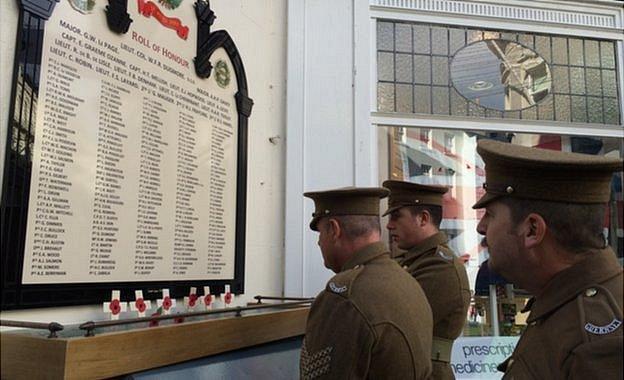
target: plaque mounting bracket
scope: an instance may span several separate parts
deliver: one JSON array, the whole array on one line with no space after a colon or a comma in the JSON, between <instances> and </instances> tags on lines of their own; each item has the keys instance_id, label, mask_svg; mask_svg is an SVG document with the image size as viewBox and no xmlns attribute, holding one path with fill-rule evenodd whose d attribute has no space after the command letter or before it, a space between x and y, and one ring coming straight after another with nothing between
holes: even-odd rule
<instances>
[{"instance_id":1,"label":"plaque mounting bracket","mask_svg":"<svg viewBox=\"0 0 624 380\"><path fill-rule=\"evenodd\" d=\"M106 14L107 22L109 29L116 33L120 34L124 34L128 32L130 25L133 21L127 11L127 0L108 0L109 4L106 7Z\"/></svg>"}]
</instances>

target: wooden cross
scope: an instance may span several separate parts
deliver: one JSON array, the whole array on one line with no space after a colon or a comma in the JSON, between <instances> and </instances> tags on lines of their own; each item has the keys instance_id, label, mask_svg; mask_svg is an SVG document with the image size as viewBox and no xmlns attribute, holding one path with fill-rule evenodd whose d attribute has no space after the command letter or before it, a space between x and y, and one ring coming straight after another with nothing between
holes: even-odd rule
<instances>
[{"instance_id":1,"label":"wooden cross","mask_svg":"<svg viewBox=\"0 0 624 380\"><path fill-rule=\"evenodd\" d=\"M196 289L195 287L191 287L189 292L189 296L184 297L184 303L187 309L189 310L194 309L197 303L198 298Z\"/></svg>"},{"instance_id":2,"label":"wooden cross","mask_svg":"<svg viewBox=\"0 0 624 380\"><path fill-rule=\"evenodd\" d=\"M111 301L103 303L103 313L109 313L111 320L115 320L119 319L119 314L126 311L127 305L125 302L120 302L120 290L113 290L111 296Z\"/></svg>"},{"instance_id":3,"label":"wooden cross","mask_svg":"<svg viewBox=\"0 0 624 380\"><path fill-rule=\"evenodd\" d=\"M162 299L158 299L157 302L158 307L162 308L162 312L165 316L166 315L170 314L170 310L171 308L176 306L176 300L171 298L170 297L169 289L162 289L162 293L163 297Z\"/></svg>"},{"instance_id":4,"label":"wooden cross","mask_svg":"<svg viewBox=\"0 0 624 380\"><path fill-rule=\"evenodd\" d=\"M204 305L206 309L207 310L212 309L212 305L213 297L210 292L210 287L208 286L204 286L204 295L201 300L201 301Z\"/></svg>"},{"instance_id":5,"label":"wooden cross","mask_svg":"<svg viewBox=\"0 0 624 380\"><path fill-rule=\"evenodd\" d=\"M135 302L131 303L130 306L131 310L137 312L139 317L144 317L145 315L145 311L151 309L151 301L149 300L144 300L142 290L136 290L135 293Z\"/></svg>"},{"instance_id":6,"label":"wooden cross","mask_svg":"<svg viewBox=\"0 0 624 380\"><path fill-rule=\"evenodd\" d=\"M233 294L232 296L230 285L225 285L225 289L224 296L223 301L224 299L224 307L229 307L232 302L233 298Z\"/></svg>"}]
</instances>

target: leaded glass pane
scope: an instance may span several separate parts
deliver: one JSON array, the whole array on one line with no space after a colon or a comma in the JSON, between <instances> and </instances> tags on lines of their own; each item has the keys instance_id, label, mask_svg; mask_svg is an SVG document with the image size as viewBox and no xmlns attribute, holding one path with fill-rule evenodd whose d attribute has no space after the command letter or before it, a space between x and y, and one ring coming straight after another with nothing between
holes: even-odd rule
<instances>
[{"instance_id":1,"label":"leaded glass pane","mask_svg":"<svg viewBox=\"0 0 624 380\"><path fill-rule=\"evenodd\" d=\"M432 91L433 97L433 114L449 114L449 96L448 87L433 87Z\"/></svg>"},{"instance_id":2,"label":"leaded glass pane","mask_svg":"<svg viewBox=\"0 0 624 380\"><path fill-rule=\"evenodd\" d=\"M582 66L584 65L583 46L583 41L579 39L569 39L569 45L570 65Z\"/></svg>"},{"instance_id":3,"label":"leaded glass pane","mask_svg":"<svg viewBox=\"0 0 624 380\"><path fill-rule=\"evenodd\" d=\"M570 97L567 95L555 95L554 98L555 112L555 116L556 120L561 121L570 121Z\"/></svg>"},{"instance_id":4,"label":"leaded glass pane","mask_svg":"<svg viewBox=\"0 0 624 380\"><path fill-rule=\"evenodd\" d=\"M568 65L568 51L567 42L566 38L557 37L552 38L552 43L553 63L557 64L561 64Z\"/></svg>"},{"instance_id":5,"label":"leaded glass pane","mask_svg":"<svg viewBox=\"0 0 624 380\"><path fill-rule=\"evenodd\" d=\"M481 31L475 30L468 30L467 35L468 44L469 43L479 41L483 39L483 34Z\"/></svg>"},{"instance_id":6,"label":"leaded glass pane","mask_svg":"<svg viewBox=\"0 0 624 380\"><path fill-rule=\"evenodd\" d=\"M587 66L596 67L600 67L600 62L599 45L598 41L592 40L585 40L585 62Z\"/></svg>"},{"instance_id":7,"label":"leaded glass pane","mask_svg":"<svg viewBox=\"0 0 624 380\"><path fill-rule=\"evenodd\" d=\"M468 112L470 116L483 117L485 117L486 111L485 113L485 108L482 107L472 102L468 102Z\"/></svg>"},{"instance_id":8,"label":"leaded glass pane","mask_svg":"<svg viewBox=\"0 0 624 380\"><path fill-rule=\"evenodd\" d=\"M603 103L602 98L598 97L588 97L588 118L589 116L588 122L593 123L603 123Z\"/></svg>"},{"instance_id":9,"label":"leaded glass pane","mask_svg":"<svg viewBox=\"0 0 624 380\"><path fill-rule=\"evenodd\" d=\"M603 94L605 96L610 96L617 97L617 88L616 75L614 70L602 70L602 74Z\"/></svg>"},{"instance_id":10,"label":"leaded glass pane","mask_svg":"<svg viewBox=\"0 0 624 380\"><path fill-rule=\"evenodd\" d=\"M509 119L518 119L520 116L520 111L507 111L505 112L504 113L504 118Z\"/></svg>"},{"instance_id":11,"label":"leaded glass pane","mask_svg":"<svg viewBox=\"0 0 624 380\"><path fill-rule=\"evenodd\" d=\"M395 31L396 35L396 39L395 48L397 52L407 52L411 53L412 49L412 29L411 25L407 24L403 24L397 23Z\"/></svg>"},{"instance_id":12,"label":"leaded glass pane","mask_svg":"<svg viewBox=\"0 0 624 380\"><path fill-rule=\"evenodd\" d=\"M451 114L459 116L467 116L467 102L464 97L462 97L453 87L451 90Z\"/></svg>"},{"instance_id":13,"label":"leaded glass pane","mask_svg":"<svg viewBox=\"0 0 624 380\"><path fill-rule=\"evenodd\" d=\"M621 116L619 97L619 80L616 68L615 42L590 38L535 34L528 31L485 31L475 28L404 22L379 21L377 26L378 94L378 109L383 112L409 112L483 118L498 118L528 120L547 120L598 123L619 123Z\"/></svg>"},{"instance_id":14,"label":"leaded glass pane","mask_svg":"<svg viewBox=\"0 0 624 380\"><path fill-rule=\"evenodd\" d=\"M595 95L599 96L602 95L601 74L599 69L587 68L586 71L587 95Z\"/></svg>"},{"instance_id":15,"label":"leaded glass pane","mask_svg":"<svg viewBox=\"0 0 624 380\"><path fill-rule=\"evenodd\" d=\"M394 50L394 24L387 22L377 22L377 48L380 50Z\"/></svg>"},{"instance_id":16,"label":"leaded glass pane","mask_svg":"<svg viewBox=\"0 0 624 380\"><path fill-rule=\"evenodd\" d=\"M430 35L429 26L415 25L413 26L414 48L414 53L430 54Z\"/></svg>"},{"instance_id":17,"label":"leaded glass pane","mask_svg":"<svg viewBox=\"0 0 624 380\"><path fill-rule=\"evenodd\" d=\"M395 98L394 91L394 84L380 83L378 85L377 91L378 107L378 111L385 112L394 112L394 102Z\"/></svg>"},{"instance_id":18,"label":"leaded glass pane","mask_svg":"<svg viewBox=\"0 0 624 380\"><path fill-rule=\"evenodd\" d=\"M378 81L394 81L394 53L385 53L381 52L383 53L378 53L378 63L377 61L378 69Z\"/></svg>"},{"instance_id":19,"label":"leaded glass pane","mask_svg":"<svg viewBox=\"0 0 624 380\"><path fill-rule=\"evenodd\" d=\"M412 55L408 54L396 54L396 82L407 82L412 83L412 74L413 70L412 65Z\"/></svg>"},{"instance_id":20,"label":"leaded glass pane","mask_svg":"<svg viewBox=\"0 0 624 380\"><path fill-rule=\"evenodd\" d=\"M431 58L430 56L418 55L414 55L414 83L425 84L431 84L431 66L430 62Z\"/></svg>"},{"instance_id":21,"label":"leaded glass pane","mask_svg":"<svg viewBox=\"0 0 624 380\"><path fill-rule=\"evenodd\" d=\"M411 113L412 111L413 100L412 99L412 85L402 84L396 84L396 111L404 113Z\"/></svg>"},{"instance_id":22,"label":"leaded glass pane","mask_svg":"<svg viewBox=\"0 0 624 380\"><path fill-rule=\"evenodd\" d=\"M554 91L558 93L569 93L570 91L568 71L568 66L561 66L553 65L552 68L553 79L553 83Z\"/></svg>"},{"instance_id":23,"label":"leaded glass pane","mask_svg":"<svg viewBox=\"0 0 624 380\"><path fill-rule=\"evenodd\" d=\"M607 124L619 124L619 114L618 103L616 98L604 98L604 122Z\"/></svg>"},{"instance_id":24,"label":"leaded glass pane","mask_svg":"<svg viewBox=\"0 0 624 380\"><path fill-rule=\"evenodd\" d=\"M521 119L530 120L536 120L537 118L537 106L536 106L525 109L521 113Z\"/></svg>"},{"instance_id":25,"label":"leaded glass pane","mask_svg":"<svg viewBox=\"0 0 624 380\"><path fill-rule=\"evenodd\" d=\"M572 122L587 122L587 111L586 106L585 97L581 96L571 96Z\"/></svg>"},{"instance_id":26,"label":"leaded glass pane","mask_svg":"<svg viewBox=\"0 0 624 380\"><path fill-rule=\"evenodd\" d=\"M554 104L553 97L554 99L553 95L549 96L541 102L538 106L538 119L541 120L553 120L554 118Z\"/></svg>"},{"instance_id":27,"label":"leaded glass pane","mask_svg":"<svg viewBox=\"0 0 624 380\"><path fill-rule=\"evenodd\" d=\"M448 57L440 57L434 56L432 58L433 84L444 85L448 85L449 81L448 76Z\"/></svg>"},{"instance_id":28,"label":"leaded glass pane","mask_svg":"<svg viewBox=\"0 0 624 380\"><path fill-rule=\"evenodd\" d=\"M518 40L518 42L532 49L534 49L534 36L532 35L524 34L520 34Z\"/></svg>"},{"instance_id":29,"label":"leaded glass pane","mask_svg":"<svg viewBox=\"0 0 624 380\"><path fill-rule=\"evenodd\" d=\"M414 113L422 113L427 114L431 113L431 96L430 91L431 87L427 86L420 86L416 85L418 86L414 86Z\"/></svg>"},{"instance_id":30,"label":"leaded glass pane","mask_svg":"<svg viewBox=\"0 0 624 380\"><path fill-rule=\"evenodd\" d=\"M602 41L600 44L601 60L601 66L604 68L615 68L615 64L614 49L615 45L611 42Z\"/></svg>"},{"instance_id":31,"label":"leaded glass pane","mask_svg":"<svg viewBox=\"0 0 624 380\"><path fill-rule=\"evenodd\" d=\"M585 94L585 81L584 70L583 68L571 67L570 71L571 93L576 94Z\"/></svg>"},{"instance_id":32,"label":"leaded glass pane","mask_svg":"<svg viewBox=\"0 0 624 380\"><path fill-rule=\"evenodd\" d=\"M448 33L446 28L435 28L435 27L431 29L431 42L432 54L448 55Z\"/></svg>"},{"instance_id":33,"label":"leaded glass pane","mask_svg":"<svg viewBox=\"0 0 624 380\"><path fill-rule=\"evenodd\" d=\"M550 37L542 36L536 36L535 39L535 49L541 57L543 57L546 62L551 62L551 54Z\"/></svg>"},{"instance_id":34,"label":"leaded glass pane","mask_svg":"<svg viewBox=\"0 0 624 380\"><path fill-rule=\"evenodd\" d=\"M466 35L465 30L461 29L456 29L452 28L449 30L450 48L450 52L449 52L451 56L455 54L459 49L465 46Z\"/></svg>"},{"instance_id":35,"label":"leaded glass pane","mask_svg":"<svg viewBox=\"0 0 624 380\"><path fill-rule=\"evenodd\" d=\"M491 118L503 118L503 113L504 112L495 110L489 109L487 109L486 112L486 117Z\"/></svg>"},{"instance_id":36,"label":"leaded glass pane","mask_svg":"<svg viewBox=\"0 0 624 380\"><path fill-rule=\"evenodd\" d=\"M517 39L517 34L515 33L501 33L501 38L505 40L516 41Z\"/></svg>"}]
</instances>

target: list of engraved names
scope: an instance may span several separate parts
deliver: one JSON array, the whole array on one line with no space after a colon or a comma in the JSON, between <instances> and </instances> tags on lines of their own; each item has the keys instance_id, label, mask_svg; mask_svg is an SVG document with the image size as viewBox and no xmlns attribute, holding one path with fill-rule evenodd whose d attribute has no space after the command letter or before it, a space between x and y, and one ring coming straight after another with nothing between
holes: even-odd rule
<instances>
[{"instance_id":1,"label":"list of engraved names","mask_svg":"<svg viewBox=\"0 0 624 380\"><path fill-rule=\"evenodd\" d=\"M38 103L23 279L24 283L47 283L226 279L233 278L236 201L237 117L234 101L236 82L222 89L212 79L200 80L187 65L158 55L137 38L107 40L106 25L88 27L75 22L70 23L66 7L62 7L57 16L49 21L44 40L41 81ZM225 51L216 51L215 56L228 60Z\"/></svg>"}]
</instances>

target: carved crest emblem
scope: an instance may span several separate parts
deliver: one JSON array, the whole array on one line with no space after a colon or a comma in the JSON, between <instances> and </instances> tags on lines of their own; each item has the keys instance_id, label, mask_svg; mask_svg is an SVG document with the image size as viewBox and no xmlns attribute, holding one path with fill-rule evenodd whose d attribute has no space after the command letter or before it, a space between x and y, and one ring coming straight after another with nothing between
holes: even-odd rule
<instances>
[{"instance_id":1,"label":"carved crest emblem","mask_svg":"<svg viewBox=\"0 0 624 380\"><path fill-rule=\"evenodd\" d=\"M83 14L88 14L92 12L96 3L96 0L68 0L73 9Z\"/></svg>"},{"instance_id":2,"label":"carved crest emblem","mask_svg":"<svg viewBox=\"0 0 624 380\"><path fill-rule=\"evenodd\" d=\"M222 60L218 60L215 66L215 79L220 88L225 88L229 85L231 77L230 70L226 62Z\"/></svg>"}]
</instances>

